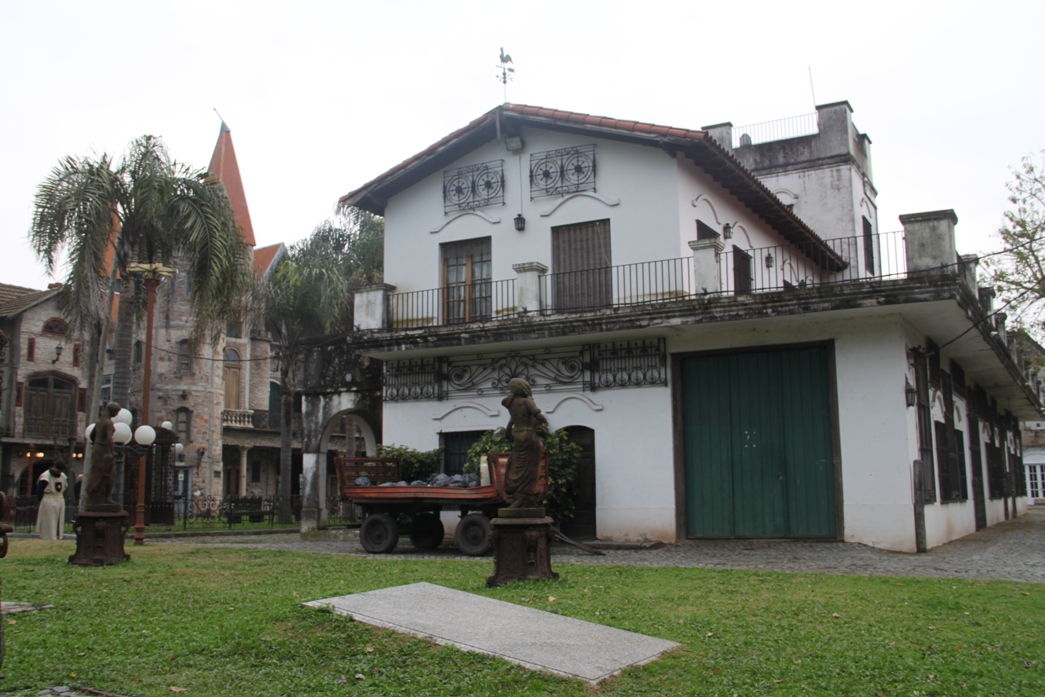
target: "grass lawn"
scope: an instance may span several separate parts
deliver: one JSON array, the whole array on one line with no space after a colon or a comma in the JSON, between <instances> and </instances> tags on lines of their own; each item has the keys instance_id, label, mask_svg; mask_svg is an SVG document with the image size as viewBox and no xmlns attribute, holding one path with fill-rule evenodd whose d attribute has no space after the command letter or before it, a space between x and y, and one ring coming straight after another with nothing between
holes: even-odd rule
<instances>
[{"instance_id":1,"label":"grass lawn","mask_svg":"<svg viewBox=\"0 0 1045 697\"><path fill-rule=\"evenodd\" d=\"M0 691L34 690L61 684L80 685L127 695L387 695L753 695L1045 695L1045 584L766 573L715 570L555 565L561 580L484 588L491 560L407 561L242 549L149 545L128 549L133 561L110 568L71 567L66 562L70 544L13 539L9 556L0 562L3 600L53 604L57 609L6 617L6 652ZM302 601L423 581L684 643L684 647L654 662L606 681L596 690L580 682L533 672L490 657L441 647L299 605Z\"/></svg>"}]
</instances>

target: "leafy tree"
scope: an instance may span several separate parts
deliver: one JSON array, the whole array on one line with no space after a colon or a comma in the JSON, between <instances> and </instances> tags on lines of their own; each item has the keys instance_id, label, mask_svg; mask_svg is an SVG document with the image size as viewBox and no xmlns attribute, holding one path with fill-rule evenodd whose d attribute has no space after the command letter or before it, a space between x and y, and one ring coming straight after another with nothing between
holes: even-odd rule
<instances>
[{"instance_id":1,"label":"leafy tree","mask_svg":"<svg viewBox=\"0 0 1045 697\"><path fill-rule=\"evenodd\" d=\"M383 220L357 209L348 209L340 215L317 226L309 237L291 247L284 262L267 280L256 285L248 311L256 326L268 329L274 342L282 347L275 357L279 367L281 395L281 444L279 490L281 523L291 522L291 466L293 394L300 382L301 354L308 339L348 328L350 289L381 280L383 256L373 248L383 249Z\"/></svg>"},{"instance_id":2,"label":"leafy tree","mask_svg":"<svg viewBox=\"0 0 1045 697\"><path fill-rule=\"evenodd\" d=\"M239 233L228 198L220 184L203 172L172 161L160 138L145 135L133 142L119 164L106 154L96 158L64 157L38 188L30 237L31 246L53 276L64 260L66 278L58 300L63 313L76 330L93 332L97 352L91 414L97 410L104 355L100 348L110 329L109 320L117 281L121 295L114 347L116 370L113 379L113 399L126 406L128 400L135 312L144 289L139 280L125 271L132 262L172 264L187 263L194 279L189 302L196 322L194 339L216 331L234 314L250 283L252 271L248 249Z\"/></svg>"},{"instance_id":3,"label":"leafy tree","mask_svg":"<svg viewBox=\"0 0 1045 697\"><path fill-rule=\"evenodd\" d=\"M1004 246L1002 253L987 260L989 278L999 291L1000 299L1007 306L1016 324L1025 328L1032 334L1040 336L1045 328L1045 303L1040 302L1045 299L1045 149L1035 158L1032 154L1025 157L1018 168L1013 168L1013 180L1008 183L1010 209L1005 212L1005 224L998 230Z\"/></svg>"},{"instance_id":4,"label":"leafy tree","mask_svg":"<svg viewBox=\"0 0 1045 697\"><path fill-rule=\"evenodd\" d=\"M558 429L543 438L549 466L549 488L547 497L544 502L548 515L560 523L573 517L575 507L572 487L575 471L580 458L581 447L570 441L567 431ZM506 440L504 428L497 428L486 433L469 449L467 461L464 468L466 472L479 473L480 458L494 452L510 452L511 444Z\"/></svg>"},{"instance_id":5,"label":"leafy tree","mask_svg":"<svg viewBox=\"0 0 1045 697\"><path fill-rule=\"evenodd\" d=\"M378 444L377 449L377 456L383 458L389 458L398 460L400 465L400 479L409 482L420 480L428 481L432 474L437 473L442 462L443 452L442 448L438 448L428 451L420 451L406 446Z\"/></svg>"}]
</instances>

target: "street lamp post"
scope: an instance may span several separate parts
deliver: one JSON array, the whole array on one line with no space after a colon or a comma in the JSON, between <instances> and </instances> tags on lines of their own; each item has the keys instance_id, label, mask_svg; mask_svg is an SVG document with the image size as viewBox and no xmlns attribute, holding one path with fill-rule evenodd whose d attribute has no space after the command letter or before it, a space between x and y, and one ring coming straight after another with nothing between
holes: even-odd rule
<instances>
[{"instance_id":1,"label":"street lamp post","mask_svg":"<svg viewBox=\"0 0 1045 697\"><path fill-rule=\"evenodd\" d=\"M175 268L165 266L159 263L133 263L128 265L127 272L140 274L146 284L147 294L147 330L145 347L142 400L143 404L141 424L148 425L150 417L150 404L152 343L154 324L155 291L164 278L168 278L176 272ZM134 544L139 546L144 544L145 519L144 521L146 487L145 482L148 450L139 457L138 488L138 497L136 509Z\"/></svg>"}]
</instances>

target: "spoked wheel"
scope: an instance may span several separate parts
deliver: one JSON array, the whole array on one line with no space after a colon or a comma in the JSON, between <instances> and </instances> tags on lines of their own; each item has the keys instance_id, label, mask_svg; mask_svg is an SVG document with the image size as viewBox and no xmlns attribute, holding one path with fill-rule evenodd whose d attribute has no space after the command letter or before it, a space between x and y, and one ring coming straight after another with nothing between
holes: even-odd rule
<instances>
[{"instance_id":1,"label":"spoked wheel","mask_svg":"<svg viewBox=\"0 0 1045 697\"><path fill-rule=\"evenodd\" d=\"M366 517L360 529L360 541L364 549L370 553L380 554L392 552L397 545L399 536L399 526L395 518L386 513L377 513Z\"/></svg>"},{"instance_id":2,"label":"spoked wheel","mask_svg":"<svg viewBox=\"0 0 1045 697\"><path fill-rule=\"evenodd\" d=\"M423 550L435 549L442 543L445 533L444 525L438 515L433 513L422 513L415 516L411 525L410 540L415 548Z\"/></svg>"},{"instance_id":3,"label":"spoked wheel","mask_svg":"<svg viewBox=\"0 0 1045 697\"><path fill-rule=\"evenodd\" d=\"M487 553L491 547L491 524L488 517L480 513L472 513L463 517L457 525L455 536L457 545L461 552L470 556L480 556Z\"/></svg>"}]
</instances>

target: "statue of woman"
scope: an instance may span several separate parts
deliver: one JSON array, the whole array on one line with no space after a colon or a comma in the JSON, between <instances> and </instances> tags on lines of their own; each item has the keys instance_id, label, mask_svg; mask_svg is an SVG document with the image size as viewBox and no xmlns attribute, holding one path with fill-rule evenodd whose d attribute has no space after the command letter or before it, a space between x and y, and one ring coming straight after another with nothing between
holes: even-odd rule
<instances>
[{"instance_id":1,"label":"statue of woman","mask_svg":"<svg viewBox=\"0 0 1045 697\"><path fill-rule=\"evenodd\" d=\"M120 412L121 406L115 402L109 402L106 406L104 414L99 418L91 435L93 446L91 457L91 466L88 476L85 510L103 510L115 505L110 499L115 482L115 446L114 437L115 427L112 418Z\"/></svg>"},{"instance_id":2,"label":"statue of woman","mask_svg":"<svg viewBox=\"0 0 1045 697\"><path fill-rule=\"evenodd\" d=\"M539 467L545 449L541 436L547 434L547 419L536 406L529 383L522 378L512 378L508 385L510 393L502 402L509 412L510 420L505 435L513 444L506 469L505 492L510 508L527 508L539 505L538 480Z\"/></svg>"}]
</instances>

